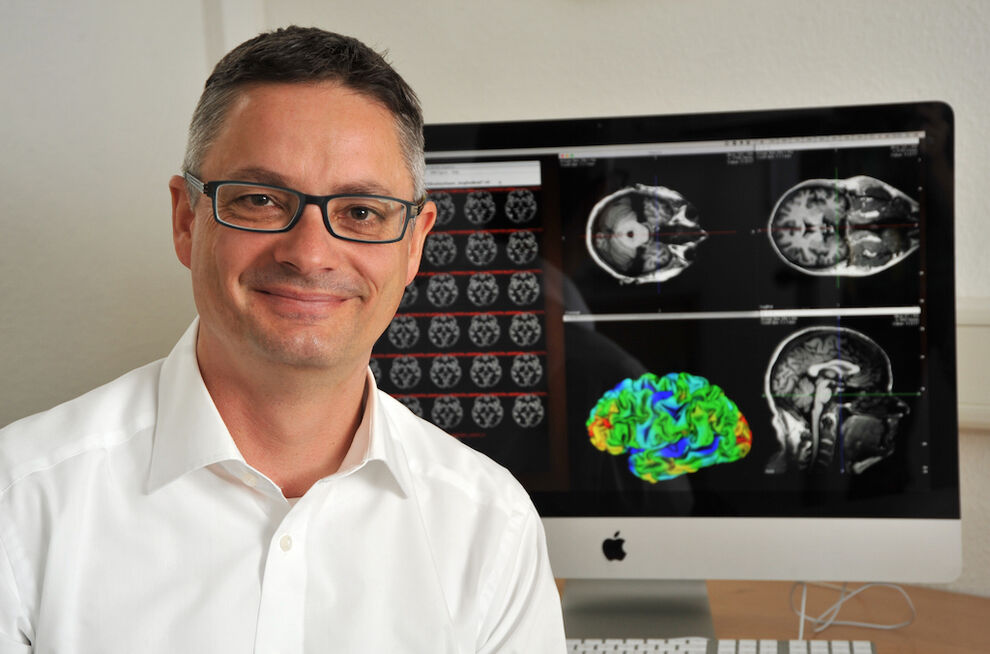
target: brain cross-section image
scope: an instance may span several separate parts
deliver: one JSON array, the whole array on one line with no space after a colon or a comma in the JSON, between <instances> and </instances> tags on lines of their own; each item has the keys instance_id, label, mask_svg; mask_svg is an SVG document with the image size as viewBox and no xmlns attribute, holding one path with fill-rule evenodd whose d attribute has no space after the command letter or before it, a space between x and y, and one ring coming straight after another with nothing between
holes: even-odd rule
<instances>
[{"instance_id":1,"label":"brain cross-section image","mask_svg":"<svg viewBox=\"0 0 990 654\"><path fill-rule=\"evenodd\" d=\"M768 232L773 249L783 261L793 268L810 275L868 276L890 268L919 248L919 204L901 191L877 179L863 175L841 180L814 179L803 182L789 189L778 201L769 219Z\"/></svg>"},{"instance_id":2,"label":"brain cross-section image","mask_svg":"<svg viewBox=\"0 0 990 654\"><path fill-rule=\"evenodd\" d=\"M698 221L698 210L679 193L665 187L638 184L616 192L600 200L591 211L586 228L586 240L589 253L597 265L622 283L647 283L665 281L678 275L692 263L696 247L708 237Z\"/></svg>"},{"instance_id":3,"label":"brain cross-section image","mask_svg":"<svg viewBox=\"0 0 990 654\"><path fill-rule=\"evenodd\" d=\"M772 357L765 378L765 391L770 407L779 449L766 464L765 473L778 474L788 471L823 471L836 468L847 473L859 474L893 454L900 423L909 412L907 404L891 394L893 380L890 361L886 352L869 337L853 329L834 327L812 327L793 334L779 345Z\"/></svg>"},{"instance_id":4,"label":"brain cross-section image","mask_svg":"<svg viewBox=\"0 0 990 654\"><path fill-rule=\"evenodd\" d=\"M752 433L746 420L736 405L716 386L703 377L682 372L668 374L662 377L647 373L637 379L625 379L603 395L589 414L586 425L591 444L599 450L617 456L627 455L630 473L652 484L711 466L740 460L748 454L752 445Z\"/></svg>"}]
</instances>

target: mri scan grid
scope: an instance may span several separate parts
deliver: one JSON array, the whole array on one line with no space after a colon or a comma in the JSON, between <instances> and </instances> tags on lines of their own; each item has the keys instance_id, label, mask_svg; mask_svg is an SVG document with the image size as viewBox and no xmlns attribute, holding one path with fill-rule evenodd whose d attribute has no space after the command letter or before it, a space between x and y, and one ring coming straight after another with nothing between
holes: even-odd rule
<instances>
[{"instance_id":1,"label":"mri scan grid","mask_svg":"<svg viewBox=\"0 0 990 654\"><path fill-rule=\"evenodd\" d=\"M380 387L395 396L412 411L481 450L497 454L500 443L512 438L545 436L547 428L547 365L543 268L541 252L542 227L539 189L456 189L431 191L430 198L438 207L437 223L425 243L420 272L404 293L396 316L375 348L371 366Z\"/></svg>"}]
</instances>

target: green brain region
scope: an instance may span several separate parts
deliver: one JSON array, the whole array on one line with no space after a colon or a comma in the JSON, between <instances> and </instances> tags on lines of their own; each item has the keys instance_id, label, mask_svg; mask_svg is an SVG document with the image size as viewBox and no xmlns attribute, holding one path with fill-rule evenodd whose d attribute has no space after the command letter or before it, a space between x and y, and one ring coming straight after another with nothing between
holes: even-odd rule
<instances>
[{"instance_id":1,"label":"green brain region","mask_svg":"<svg viewBox=\"0 0 990 654\"><path fill-rule=\"evenodd\" d=\"M613 455L627 454L630 472L643 480L655 483L717 464L740 460L749 453L752 443L752 433L746 420L735 404L716 386L703 377L682 372L668 374L662 377L648 373L635 380L625 379L603 395L591 411L586 424L592 445Z\"/></svg>"}]
</instances>

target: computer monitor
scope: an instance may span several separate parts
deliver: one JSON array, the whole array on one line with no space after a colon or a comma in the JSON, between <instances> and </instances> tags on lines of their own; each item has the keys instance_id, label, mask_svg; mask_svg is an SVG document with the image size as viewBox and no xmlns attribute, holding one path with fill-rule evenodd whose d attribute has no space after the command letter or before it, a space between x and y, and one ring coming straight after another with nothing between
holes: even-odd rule
<instances>
[{"instance_id":1,"label":"computer monitor","mask_svg":"<svg viewBox=\"0 0 990 654\"><path fill-rule=\"evenodd\" d=\"M953 124L951 108L940 102L703 114L427 125L427 186L439 212L420 270L371 360L380 385L420 414L508 467L525 484L545 522L553 571L563 578L948 581L961 567L953 281Z\"/></svg>"}]
</instances>

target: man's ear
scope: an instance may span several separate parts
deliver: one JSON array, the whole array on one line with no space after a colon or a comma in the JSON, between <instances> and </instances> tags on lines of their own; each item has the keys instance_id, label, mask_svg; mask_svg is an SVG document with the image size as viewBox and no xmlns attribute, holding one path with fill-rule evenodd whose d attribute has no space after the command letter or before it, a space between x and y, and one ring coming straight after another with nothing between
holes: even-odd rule
<instances>
[{"instance_id":1,"label":"man's ear","mask_svg":"<svg viewBox=\"0 0 990 654\"><path fill-rule=\"evenodd\" d=\"M436 205L431 201L425 204L411 226L413 232L410 238L406 285L412 282L418 272L422 253L426 237L434 225L437 212Z\"/></svg>"},{"instance_id":2,"label":"man's ear","mask_svg":"<svg viewBox=\"0 0 990 654\"><path fill-rule=\"evenodd\" d=\"M172 205L172 221L173 241L176 254L180 262L189 269L191 263L192 237L195 215L190 204L189 194L185 179L180 176L176 175L171 177L169 183Z\"/></svg>"}]
</instances>

